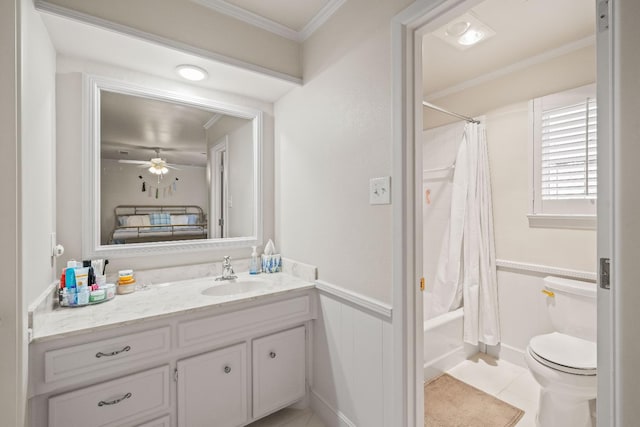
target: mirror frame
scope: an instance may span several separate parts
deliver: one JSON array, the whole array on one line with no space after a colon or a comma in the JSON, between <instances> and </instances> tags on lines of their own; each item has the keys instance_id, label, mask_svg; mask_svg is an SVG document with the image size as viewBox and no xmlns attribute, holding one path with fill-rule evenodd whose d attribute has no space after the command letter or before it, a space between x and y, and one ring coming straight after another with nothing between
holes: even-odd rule
<instances>
[{"instance_id":1,"label":"mirror frame","mask_svg":"<svg viewBox=\"0 0 640 427\"><path fill-rule=\"evenodd\" d=\"M263 130L263 112L258 109L213 100L186 93L170 91L88 74L83 74L83 93L82 196L82 258L108 257L117 258L138 255L148 255L233 248L242 248L261 245L263 237L262 162ZM121 245L102 245L100 239L101 144L100 131L100 103L102 90L201 108L216 113L252 120L253 124L254 206L253 227L254 235L242 237L156 242Z\"/></svg>"}]
</instances>

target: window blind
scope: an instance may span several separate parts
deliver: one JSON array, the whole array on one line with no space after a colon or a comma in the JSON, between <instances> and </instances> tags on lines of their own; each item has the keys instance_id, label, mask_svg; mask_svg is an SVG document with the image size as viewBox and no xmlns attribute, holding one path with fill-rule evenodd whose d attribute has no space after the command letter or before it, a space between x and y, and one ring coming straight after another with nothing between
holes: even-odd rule
<instances>
[{"instance_id":1,"label":"window blind","mask_svg":"<svg viewBox=\"0 0 640 427\"><path fill-rule=\"evenodd\" d=\"M596 99L588 98L582 103L542 111L541 181L542 200L596 199L597 194L597 114Z\"/></svg>"}]
</instances>

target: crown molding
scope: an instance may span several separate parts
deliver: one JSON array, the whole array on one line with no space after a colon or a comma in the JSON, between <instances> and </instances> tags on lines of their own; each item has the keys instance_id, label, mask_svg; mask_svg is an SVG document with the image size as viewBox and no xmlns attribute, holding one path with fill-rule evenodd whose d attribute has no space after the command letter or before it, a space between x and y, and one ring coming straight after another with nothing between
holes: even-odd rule
<instances>
[{"instance_id":1,"label":"crown molding","mask_svg":"<svg viewBox=\"0 0 640 427\"><path fill-rule=\"evenodd\" d=\"M322 8L318 12L305 26L299 33L299 41L304 41L308 38L326 22L330 19L330 18L347 0L331 0Z\"/></svg>"},{"instance_id":2,"label":"crown molding","mask_svg":"<svg viewBox=\"0 0 640 427\"><path fill-rule=\"evenodd\" d=\"M207 130L216 123L224 116L220 114L215 113L203 126L205 130L206 128Z\"/></svg>"},{"instance_id":3,"label":"crown molding","mask_svg":"<svg viewBox=\"0 0 640 427\"><path fill-rule=\"evenodd\" d=\"M299 41L299 33L288 27L242 8L229 3L223 0L192 0L192 2L199 4L220 13L224 14L254 26L291 40Z\"/></svg>"},{"instance_id":4,"label":"crown molding","mask_svg":"<svg viewBox=\"0 0 640 427\"><path fill-rule=\"evenodd\" d=\"M254 26L291 40L298 42L303 42L309 37L329 19L347 0L331 0L317 12L315 16L308 22L302 30L298 31L245 9L229 3L223 0L190 0L193 2L201 5Z\"/></svg>"},{"instance_id":5,"label":"crown molding","mask_svg":"<svg viewBox=\"0 0 640 427\"><path fill-rule=\"evenodd\" d=\"M551 60L590 46L595 46L596 37L593 35L561 46L543 53L512 64L494 71L479 76L436 92L431 93L424 97L424 101L431 101L440 99L469 89L510 74Z\"/></svg>"}]
</instances>

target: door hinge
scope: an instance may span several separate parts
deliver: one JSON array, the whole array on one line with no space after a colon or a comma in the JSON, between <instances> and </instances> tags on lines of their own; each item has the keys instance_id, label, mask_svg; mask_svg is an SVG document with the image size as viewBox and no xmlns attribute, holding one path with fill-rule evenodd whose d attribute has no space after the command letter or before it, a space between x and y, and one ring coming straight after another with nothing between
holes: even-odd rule
<instances>
[{"instance_id":1,"label":"door hinge","mask_svg":"<svg viewBox=\"0 0 640 427\"><path fill-rule=\"evenodd\" d=\"M421 277L420 282L420 290L423 291L424 291L425 287L425 281L424 277Z\"/></svg>"},{"instance_id":2,"label":"door hinge","mask_svg":"<svg viewBox=\"0 0 640 427\"><path fill-rule=\"evenodd\" d=\"M600 258L599 269L599 284L600 288L605 289L610 289L610 258Z\"/></svg>"},{"instance_id":3,"label":"door hinge","mask_svg":"<svg viewBox=\"0 0 640 427\"><path fill-rule=\"evenodd\" d=\"M224 219L218 219L218 224L219 226L223 226L224 224Z\"/></svg>"},{"instance_id":4,"label":"door hinge","mask_svg":"<svg viewBox=\"0 0 640 427\"><path fill-rule=\"evenodd\" d=\"M598 20L597 18L598 24L598 31L601 32L608 30L609 26L609 0L599 0L598 3L597 8Z\"/></svg>"},{"instance_id":5,"label":"door hinge","mask_svg":"<svg viewBox=\"0 0 640 427\"><path fill-rule=\"evenodd\" d=\"M178 380L178 372L177 367L175 370L174 368L174 373L173 378L174 376L174 381L177 382Z\"/></svg>"}]
</instances>

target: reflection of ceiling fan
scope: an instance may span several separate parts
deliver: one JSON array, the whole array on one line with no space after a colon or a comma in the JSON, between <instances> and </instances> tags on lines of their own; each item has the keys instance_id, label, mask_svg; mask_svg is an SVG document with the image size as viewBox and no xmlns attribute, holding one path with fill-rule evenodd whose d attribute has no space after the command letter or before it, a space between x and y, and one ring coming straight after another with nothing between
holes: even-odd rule
<instances>
[{"instance_id":1,"label":"reflection of ceiling fan","mask_svg":"<svg viewBox=\"0 0 640 427\"><path fill-rule=\"evenodd\" d=\"M155 148L156 157L151 159L147 161L129 160L118 160L119 163L136 164L140 165L139 167L143 168L147 168L150 173L157 175L163 175L169 172L169 168L170 169L180 170L173 165L166 162L166 160L160 157L160 148Z\"/></svg>"}]
</instances>

